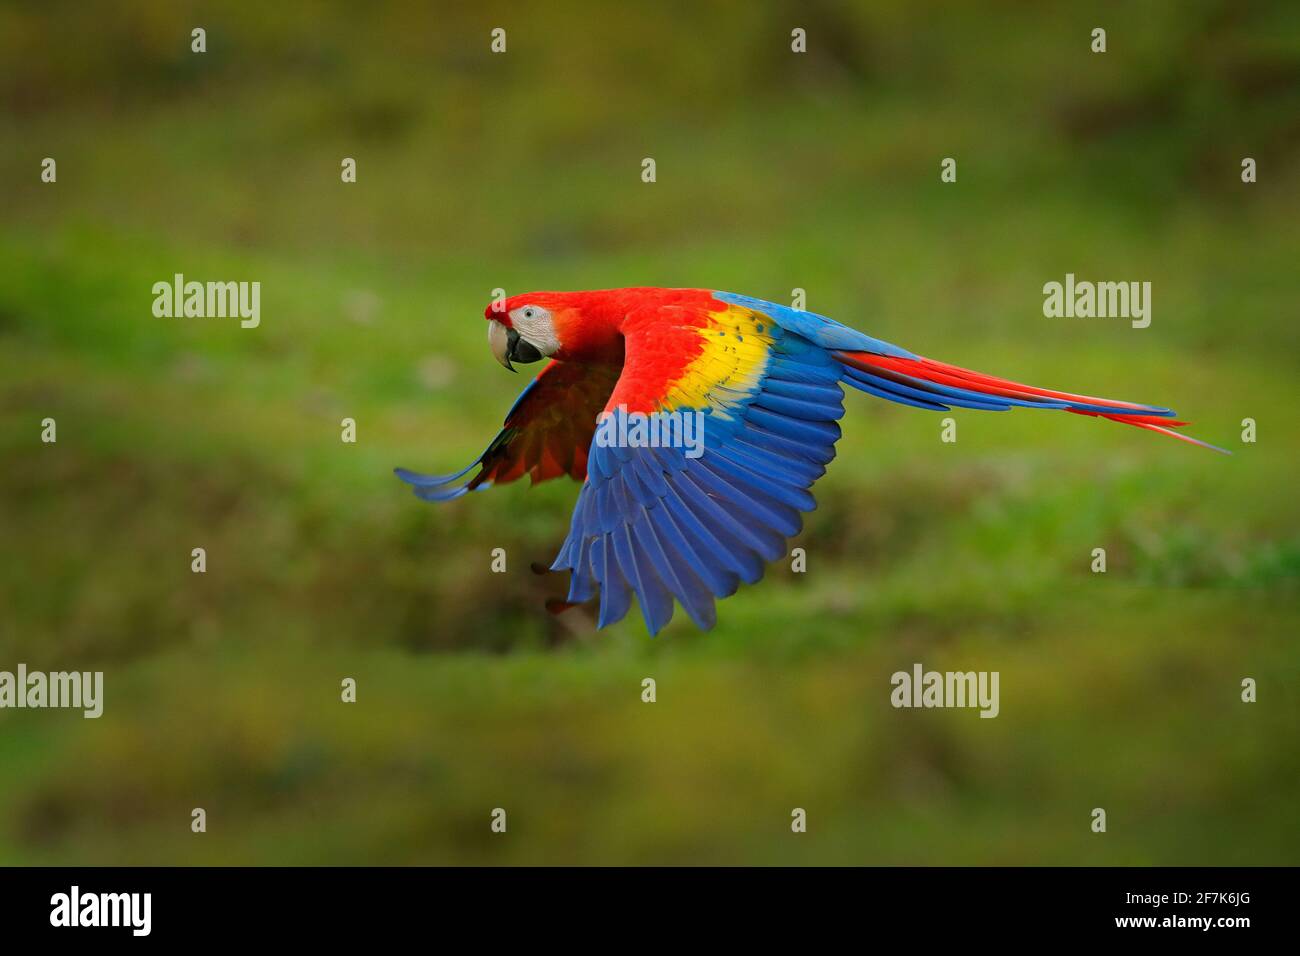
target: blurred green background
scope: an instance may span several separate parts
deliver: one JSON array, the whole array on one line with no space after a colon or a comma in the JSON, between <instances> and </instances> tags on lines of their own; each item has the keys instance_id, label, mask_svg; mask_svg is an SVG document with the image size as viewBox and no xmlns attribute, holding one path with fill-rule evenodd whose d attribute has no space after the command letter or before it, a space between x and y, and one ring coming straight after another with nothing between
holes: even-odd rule
<instances>
[{"instance_id":1,"label":"blurred green background","mask_svg":"<svg viewBox=\"0 0 1300 956\"><path fill-rule=\"evenodd\" d=\"M0 542L0 668L104 670L105 714L0 710L0 863L677 863L1236 864L1300 862L1300 713L1297 365L1300 240L1300 7L1293 3L993 4L965 10L910 3L546 5L49 3L0 7ZM804 287L809 307L930 356L1034 384L1172 406L1231 459L1098 420L1058 414L957 412L959 442L939 442L941 416L850 394L842 443L802 535L807 574L781 567L720 605L717 630L698 634L682 616L652 641L637 615L598 633L586 608L552 619L542 608L568 581L528 569L551 560L566 532L576 485L507 486L436 508L415 500L390 469L454 470L482 450L522 384L491 361L480 318L492 292L644 285L722 288L784 302ZM935 670L999 670L1002 715L891 709L889 675L918 661ZM1070 271L1082 279L1152 281L1153 322L1043 318L1041 287ZM262 322L153 318L151 285L173 276L262 282ZM508 574L488 573L491 548L508 550ZM508 835L489 833L491 808L507 808ZM508 53L489 53L489 30L506 28ZM1092 548L1108 549L1108 573L1089 573ZM358 183L339 182L343 156L358 159ZM808 54L790 53L791 28L807 29ZM207 548L208 573L190 573L191 548ZM1242 678L1258 680L1259 703L1239 702ZM790 833L791 808L808 810L808 833ZM945 156L959 160L956 185L938 181ZM1089 52L1093 27L1108 29L1108 53ZM1240 182L1243 156L1258 160L1258 184ZM341 418L357 419L358 443L340 443ZM190 833L191 808L207 809L208 833ZM358 703L339 702L342 678L358 680ZM42 418L57 419L58 444L40 443ZM1108 810L1107 834L1090 832L1091 808ZM193 27L207 29L207 54L189 52ZM45 156L58 160L56 185L38 180ZM1244 417L1258 420L1258 443L1240 442ZM645 676L658 680L658 703L639 700ZM640 182L645 156L656 158L658 182Z\"/></svg>"}]
</instances>

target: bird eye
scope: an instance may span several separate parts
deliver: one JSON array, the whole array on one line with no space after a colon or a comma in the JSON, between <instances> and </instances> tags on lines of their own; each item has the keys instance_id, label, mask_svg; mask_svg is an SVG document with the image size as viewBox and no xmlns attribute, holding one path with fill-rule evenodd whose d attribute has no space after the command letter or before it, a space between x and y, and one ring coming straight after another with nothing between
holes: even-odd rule
<instances>
[{"instance_id":1,"label":"bird eye","mask_svg":"<svg viewBox=\"0 0 1300 956\"><path fill-rule=\"evenodd\" d=\"M528 307L524 309L522 314L524 318L528 319L532 319L535 315L535 311L532 307Z\"/></svg>"}]
</instances>

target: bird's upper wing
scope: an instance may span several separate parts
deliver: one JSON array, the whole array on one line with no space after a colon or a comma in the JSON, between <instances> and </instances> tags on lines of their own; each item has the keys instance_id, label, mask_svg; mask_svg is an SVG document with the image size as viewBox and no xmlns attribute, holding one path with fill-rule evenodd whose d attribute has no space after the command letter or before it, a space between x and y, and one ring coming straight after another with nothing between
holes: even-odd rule
<instances>
[{"instance_id":1,"label":"bird's upper wing","mask_svg":"<svg viewBox=\"0 0 1300 956\"><path fill-rule=\"evenodd\" d=\"M586 477L588 449L591 443L597 417L617 380L619 369L611 365L550 362L521 393L506 416L502 429L480 456L463 470L447 475L426 475L399 468L394 473L414 487L415 495L427 500L450 500L477 488L513 481L527 474L534 483L567 474L580 481ZM477 466L481 467L471 478L464 477Z\"/></svg>"},{"instance_id":2,"label":"bird's upper wing","mask_svg":"<svg viewBox=\"0 0 1300 956\"><path fill-rule=\"evenodd\" d=\"M1098 417L1164 434L1188 443L1226 453L1218 447L1172 430L1189 423L1175 420L1175 413L1167 408L1036 387L932 360L860 332L827 317L732 293L714 293L717 299L765 314L775 322L827 350L844 368L843 382L859 390L893 402L931 410L947 411L952 407L999 411L1017 407L1064 410L1079 415Z\"/></svg>"},{"instance_id":3,"label":"bird's upper wing","mask_svg":"<svg viewBox=\"0 0 1300 956\"><path fill-rule=\"evenodd\" d=\"M809 489L833 457L842 413L841 366L823 349L745 305L722 302L706 294L699 303L648 308L629 314L624 323L625 355L623 371L605 407L612 421L602 425L590 449L588 473L573 514L570 532L552 568L572 570L569 602L586 601L600 594L600 626L623 618L635 593L650 632L655 633L672 617L674 597L701 629L715 623L714 600L762 577L765 563L786 555L786 539L800 531L802 513L815 507ZM605 442L603 438L634 433L633 416L649 414L659 419L660 445ZM702 422L702 453L695 457L691 441L663 442L664 429L670 431L676 414L680 438Z\"/></svg>"}]
</instances>

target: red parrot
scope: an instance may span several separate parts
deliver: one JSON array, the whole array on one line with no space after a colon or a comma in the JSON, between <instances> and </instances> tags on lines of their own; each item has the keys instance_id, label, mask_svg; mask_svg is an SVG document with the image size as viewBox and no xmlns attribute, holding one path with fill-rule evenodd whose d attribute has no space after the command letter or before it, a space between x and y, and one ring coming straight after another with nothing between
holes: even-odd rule
<instances>
[{"instance_id":1,"label":"red parrot","mask_svg":"<svg viewBox=\"0 0 1300 956\"><path fill-rule=\"evenodd\" d=\"M566 607L599 597L599 627L624 618L634 592L651 635L671 619L675 598L701 630L716 623L714 601L762 578L764 563L780 559L814 502L810 489L834 456L846 385L896 403L943 412L953 407L1003 411L1013 407L1058 410L1120 422L1214 448L1171 429L1185 424L1168 409L1027 386L921 357L820 315L741 295L698 289L630 288L587 292L538 292L512 296L485 309L491 351L502 365L550 360L515 401L498 435L472 464L455 474L436 476L395 469L421 499L440 501L528 475L533 483L567 474L582 483L567 537L551 569L572 572Z\"/></svg>"}]
</instances>

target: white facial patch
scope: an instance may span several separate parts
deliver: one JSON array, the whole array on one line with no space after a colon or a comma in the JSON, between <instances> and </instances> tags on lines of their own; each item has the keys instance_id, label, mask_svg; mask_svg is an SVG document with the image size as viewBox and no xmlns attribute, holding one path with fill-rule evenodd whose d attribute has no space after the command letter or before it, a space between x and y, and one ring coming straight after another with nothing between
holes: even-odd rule
<instances>
[{"instance_id":1,"label":"white facial patch","mask_svg":"<svg viewBox=\"0 0 1300 956\"><path fill-rule=\"evenodd\" d=\"M512 324L522 337L536 348L542 355L551 356L561 347L550 313L545 309L538 306L524 305L513 310L509 313Z\"/></svg>"}]
</instances>

